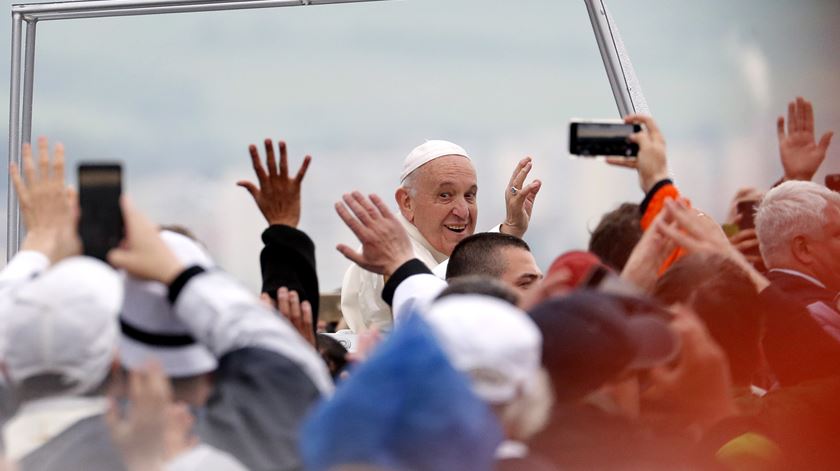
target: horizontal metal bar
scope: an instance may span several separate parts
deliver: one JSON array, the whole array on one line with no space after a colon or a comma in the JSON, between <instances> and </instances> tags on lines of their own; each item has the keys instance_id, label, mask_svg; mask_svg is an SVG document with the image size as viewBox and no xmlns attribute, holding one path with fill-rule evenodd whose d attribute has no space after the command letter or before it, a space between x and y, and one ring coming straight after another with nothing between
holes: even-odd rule
<instances>
[{"instance_id":1,"label":"horizontal metal bar","mask_svg":"<svg viewBox=\"0 0 840 471\"><path fill-rule=\"evenodd\" d=\"M186 6L191 5L195 6L225 3L236 3L236 0L83 0L81 1L68 1L45 3L22 3L12 5L12 12L17 12L23 14L53 13L64 12L74 12L133 8L177 6ZM276 0L279 3L288 3L303 4L303 0ZM262 0L266 3L271 3L275 0ZM245 3L249 0L241 0Z\"/></svg>"},{"instance_id":2,"label":"horizontal metal bar","mask_svg":"<svg viewBox=\"0 0 840 471\"><path fill-rule=\"evenodd\" d=\"M87 1L63 2L32 4L17 4L12 6L12 11L19 13L28 21L69 19L162 14L249 9L315 5L382 1L386 0L91 0Z\"/></svg>"},{"instance_id":3,"label":"horizontal metal bar","mask_svg":"<svg viewBox=\"0 0 840 471\"><path fill-rule=\"evenodd\" d=\"M232 2L209 5L193 5L158 7L150 7L127 9L107 9L91 11L75 12L42 13L29 15L25 15L25 18L40 21L47 21L69 19L78 19L112 17L151 15L219 11L228 11L242 9L253 9L300 6L300 2L294 1L294 3L288 3L274 2L270 4L263 2Z\"/></svg>"}]
</instances>

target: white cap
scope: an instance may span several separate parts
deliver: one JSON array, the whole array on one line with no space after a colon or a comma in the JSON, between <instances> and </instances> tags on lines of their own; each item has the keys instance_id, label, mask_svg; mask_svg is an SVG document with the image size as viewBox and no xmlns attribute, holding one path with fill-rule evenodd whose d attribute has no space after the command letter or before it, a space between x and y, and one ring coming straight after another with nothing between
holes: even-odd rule
<instances>
[{"instance_id":1,"label":"white cap","mask_svg":"<svg viewBox=\"0 0 840 471\"><path fill-rule=\"evenodd\" d=\"M470 160L469 156L463 148L451 142L443 140L428 140L423 144L413 149L404 160L403 170L400 177L401 184L414 170L435 159L450 155L456 155L465 157Z\"/></svg>"},{"instance_id":2,"label":"white cap","mask_svg":"<svg viewBox=\"0 0 840 471\"><path fill-rule=\"evenodd\" d=\"M537 377L541 362L542 338L541 333L525 312L502 300L480 295L452 295L435 302L425 317L435 332L450 361L456 369L469 376L474 392L482 399L494 405L511 401L519 390L529 389Z\"/></svg>"},{"instance_id":3,"label":"white cap","mask_svg":"<svg viewBox=\"0 0 840 471\"><path fill-rule=\"evenodd\" d=\"M194 340L190 334L188 328L176 317L167 296L168 289L163 283L140 280L127 275L125 282L125 300L121 316L120 355L121 362L126 369L133 370L142 367L148 359L155 359L160 362L166 374L171 377L182 377L199 375L213 371L217 368L217 360L207 348ZM160 236L182 264L187 266L198 265L206 269L213 267L212 260L203 248L190 238L171 231L161 231Z\"/></svg>"},{"instance_id":4,"label":"white cap","mask_svg":"<svg viewBox=\"0 0 840 471\"><path fill-rule=\"evenodd\" d=\"M116 353L118 332L117 317L123 300L123 286L119 276L111 267L96 259L88 257L72 257L58 263L39 276L12 290L0 308L2 319L0 350L11 381L16 384L28 378L43 374L59 374L75 385L67 390L67 394L83 394L91 391L103 382L107 375Z\"/></svg>"}]
</instances>

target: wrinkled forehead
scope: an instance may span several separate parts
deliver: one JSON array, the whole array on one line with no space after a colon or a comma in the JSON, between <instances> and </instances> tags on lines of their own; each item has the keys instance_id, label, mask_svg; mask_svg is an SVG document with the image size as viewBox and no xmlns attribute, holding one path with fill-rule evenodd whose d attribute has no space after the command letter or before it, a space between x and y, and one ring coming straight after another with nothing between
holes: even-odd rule
<instances>
[{"instance_id":1,"label":"wrinkled forehead","mask_svg":"<svg viewBox=\"0 0 840 471\"><path fill-rule=\"evenodd\" d=\"M424 187L435 188L445 184L449 184L454 186L467 188L477 186L477 179L475 169L470 159L466 157L458 155L447 155L433 160L416 169L409 177L415 177L418 184Z\"/></svg>"}]
</instances>

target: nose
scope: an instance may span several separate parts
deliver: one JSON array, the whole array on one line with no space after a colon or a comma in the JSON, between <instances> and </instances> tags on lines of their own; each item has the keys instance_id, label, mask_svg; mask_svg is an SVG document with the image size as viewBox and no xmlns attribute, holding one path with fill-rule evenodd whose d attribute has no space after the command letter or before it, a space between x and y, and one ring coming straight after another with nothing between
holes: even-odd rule
<instances>
[{"instance_id":1,"label":"nose","mask_svg":"<svg viewBox=\"0 0 840 471\"><path fill-rule=\"evenodd\" d=\"M462 199L458 199L455 204L452 210L452 214L464 220L468 219L469 215L469 204L466 200Z\"/></svg>"}]
</instances>

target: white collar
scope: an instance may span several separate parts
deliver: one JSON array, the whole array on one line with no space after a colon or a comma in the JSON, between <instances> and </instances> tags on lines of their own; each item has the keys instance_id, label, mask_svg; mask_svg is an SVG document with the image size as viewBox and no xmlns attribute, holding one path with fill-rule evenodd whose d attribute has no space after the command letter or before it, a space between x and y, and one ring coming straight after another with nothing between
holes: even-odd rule
<instances>
[{"instance_id":1,"label":"white collar","mask_svg":"<svg viewBox=\"0 0 840 471\"><path fill-rule=\"evenodd\" d=\"M440 252L431 245L420 232L415 225L410 222L399 212L397 214L397 218L403 225L412 240L420 244L424 249L428 251L431 256L435 261L435 265L439 264L448 259L448 256Z\"/></svg>"},{"instance_id":2,"label":"white collar","mask_svg":"<svg viewBox=\"0 0 840 471\"><path fill-rule=\"evenodd\" d=\"M30 401L23 404L13 418L3 426L3 437L6 447L6 457L14 461L18 461L33 451L42 446L75 424L84 419L105 413L108 408L108 399L103 397L58 396Z\"/></svg>"},{"instance_id":3,"label":"white collar","mask_svg":"<svg viewBox=\"0 0 840 471\"><path fill-rule=\"evenodd\" d=\"M774 268L769 270L769 272L779 272L803 278L820 287L826 289L826 286L816 278L812 276L795 270L782 268Z\"/></svg>"}]
</instances>

